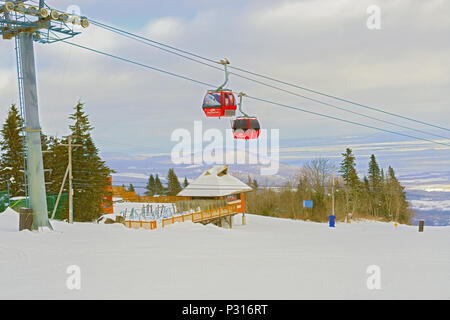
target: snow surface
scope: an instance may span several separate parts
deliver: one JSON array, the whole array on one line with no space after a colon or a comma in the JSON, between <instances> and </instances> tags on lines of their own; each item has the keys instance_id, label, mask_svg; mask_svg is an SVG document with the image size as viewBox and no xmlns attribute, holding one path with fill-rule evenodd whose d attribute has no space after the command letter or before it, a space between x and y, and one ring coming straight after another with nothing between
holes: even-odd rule
<instances>
[{"instance_id":1,"label":"snow surface","mask_svg":"<svg viewBox=\"0 0 450 320\"><path fill-rule=\"evenodd\" d=\"M338 223L335 229L328 228L327 224L287 220L247 214L247 226L240 225L241 216L235 216L233 230L188 222L174 224L163 229L149 230L133 230L117 224L76 223L72 225L63 222L51 221L56 231L40 233L27 231L18 232L18 215L8 208L0 217L0 299L223 299L450 299L450 227L426 227L424 233L419 233L416 227L401 225L395 229L392 224L377 222ZM69 275L66 271L69 265L78 265L81 269L81 290L70 290L65 286ZM366 283L369 276L366 272L369 265L378 265L381 269L381 290L368 290Z\"/></svg>"}]
</instances>

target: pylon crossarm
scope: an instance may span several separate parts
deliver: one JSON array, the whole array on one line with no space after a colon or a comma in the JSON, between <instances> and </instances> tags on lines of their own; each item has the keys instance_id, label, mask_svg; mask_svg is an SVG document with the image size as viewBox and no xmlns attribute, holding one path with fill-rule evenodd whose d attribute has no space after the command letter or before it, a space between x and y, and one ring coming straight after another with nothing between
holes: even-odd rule
<instances>
[{"instance_id":1,"label":"pylon crossarm","mask_svg":"<svg viewBox=\"0 0 450 320\"><path fill-rule=\"evenodd\" d=\"M30 1L0 1L0 35L5 39L11 39L22 33L32 33L34 41L45 43L51 43L67 39L81 33L75 30L75 27L87 28L89 24L88 18L70 14L62 11L49 8L43 1L38 8L33 4L26 4ZM47 30L47 32L43 32L40 30ZM58 37L59 33L63 37Z\"/></svg>"}]
</instances>

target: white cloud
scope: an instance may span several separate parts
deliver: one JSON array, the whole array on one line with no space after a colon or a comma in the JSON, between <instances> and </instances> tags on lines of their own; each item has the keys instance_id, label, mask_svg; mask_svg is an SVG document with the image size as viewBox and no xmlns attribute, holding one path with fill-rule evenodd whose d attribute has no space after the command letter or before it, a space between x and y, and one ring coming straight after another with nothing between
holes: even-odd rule
<instances>
[{"instance_id":1,"label":"white cloud","mask_svg":"<svg viewBox=\"0 0 450 320\"><path fill-rule=\"evenodd\" d=\"M341 0L307 1L256 1L223 3L220 8L212 4L205 7L197 2L194 15L182 15L171 12L144 22L137 29L123 24L122 20L108 21L125 29L147 35L152 38L217 60L226 56L235 65L386 109L445 126L448 122L447 111L450 94L447 89L450 83L450 45L441 39L450 32L447 14L450 4L443 1L376 1L382 8L382 29L378 33L367 30L365 23L367 16L366 7L374 1ZM205 120L201 107L201 101L207 88L146 69L61 44L37 45L36 54L38 62L38 84L42 126L49 133L65 134L67 130L67 117L76 101L80 98L85 101L98 137L106 141L128 143L144 146L170 143L170 134L174 128L191 128L194 120L204 119L204 125L224 130L230 126L228 121ZM159 51L92 26L72 41L94 48L122 56L217 85L224 79L222 73ZM372 131L305 114L246 100L243 105L249 112L257 114L266 128L280 128L281 137L301 137L344 134L355 135ZM233 89L314 111L360 121L360 118L265 88L231 76L230 85ZM0 111L5 114L7 107L17 94L15 78L9 86L11 71L0 71ZM88 10L96 6L100 7L105 17L109 17L107 1L84 2L82 8L84 15L93 16ZM138 7L144 11L150 9L154 2L140 1ZM3 50L3 44L0 51L14 64L14 52Z\"/></svg>"},{"instance_id":2,"label":"white cloud","mask_svg":"<svg viewBox=\"0 0 450 320\"><path fill-rule=\"evenodd\" d=\"M171 37L179 35L182 30L183 26L183 22L181 19L174 17L164 17L159 19L152 21L148 24L144 30L146 35L154 37L158 39L170 39Z\"/></svg>"}]
</instances>

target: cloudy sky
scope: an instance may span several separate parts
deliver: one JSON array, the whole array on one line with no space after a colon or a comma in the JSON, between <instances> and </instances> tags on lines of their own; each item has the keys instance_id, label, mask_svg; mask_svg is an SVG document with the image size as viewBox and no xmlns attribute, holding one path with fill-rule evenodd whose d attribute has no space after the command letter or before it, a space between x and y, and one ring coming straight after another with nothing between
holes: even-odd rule
<instances>
[{"instance_id":1,"label":"cloudy sky","mask_svg":"<svg viewBox=\"0 0 450 320\"><path fill-rule=\"evenodd\" d=\"M69 5L78 5L83 15L95 20L125 29L215 60L227 57L233 65L308 87L449 128L450 80L450 1L440 0L313 0L291 1L248 0L230 1L200 0L139 0L135 1L101 0L75 0L65 1L47 0L48 5L64 11ZM230 126L228 120L206 119L200 107L205 91L209 88L59 43L50 45L36 44L41 125L46 133L60 136L68 133L68 115L79 98L85 103L95 129L94 136L98 145L105 151L123 151L140 148L148 152L157 152L171 147L170 134L177 128L193 129L194 120L202 120L205 128L216 127L223 131ZM217 85L223 81L223 73L91 26L73 40L74 42ZM280 138L304 139L310 137L362 135L371 134L371 130L246 99L244 105L248 113L257 114L264 128L280 128ZM392 130L400 129L330 108L231 76L229 87L255 96ZM18 101L13 41L1 40L0 45L0 121L4 120L9 105ZM381 30L368 30L366 23L368 18L367 7L377 5L381 10ZM417 125L341 103L337 105L409 126ZM298 93L321 99L317 96L297 90ZM424 130L434 131L426 127L416 127Z\"/></svg>"}]
</instances>

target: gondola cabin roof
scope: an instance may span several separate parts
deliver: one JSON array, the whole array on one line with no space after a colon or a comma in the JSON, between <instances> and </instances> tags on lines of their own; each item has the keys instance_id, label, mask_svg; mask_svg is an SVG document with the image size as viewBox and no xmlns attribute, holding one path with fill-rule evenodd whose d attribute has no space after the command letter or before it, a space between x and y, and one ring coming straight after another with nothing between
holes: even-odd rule
<instances>
[{"instance_id":1,"label":"gondola cabin roof","mask_svg":"<svg viewBox=\"0 0 450 320\"><path fill-rule=\"evenodd\" d=\"M228 165L216 165L207 170L198 177L179 193L178 196L199 197L218 197L252 191L252 188L235 177L228 173Z\"/></svg>"}]
</instances>

